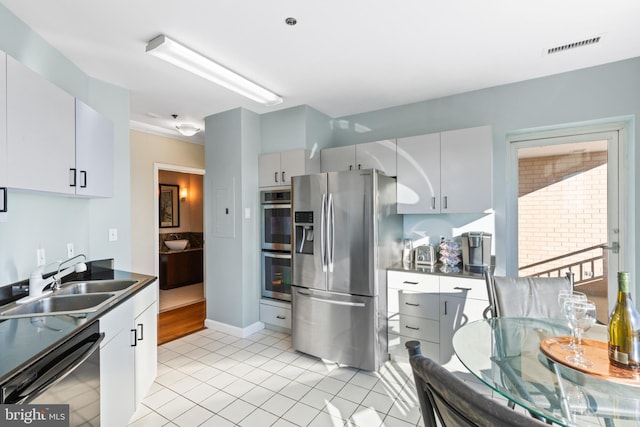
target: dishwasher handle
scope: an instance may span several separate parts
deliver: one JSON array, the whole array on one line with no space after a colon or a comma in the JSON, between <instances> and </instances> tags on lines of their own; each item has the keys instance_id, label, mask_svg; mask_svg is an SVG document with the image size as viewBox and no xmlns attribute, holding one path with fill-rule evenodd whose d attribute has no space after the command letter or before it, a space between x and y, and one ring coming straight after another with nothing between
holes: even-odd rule
<instances>
[{"instance_id":1,"label":"dishwasher handle","mask_svg":"<svg viewBox=\"0 0 640 427\"><path fill-rule=\"evenodd\" d=\"M79 342L66 351L57 356L51 361L41 368L35 369L26 376L29 377L7 396L2 403L7 404L20 404L27 403L32 400L63 379L89 358L98 349L105 335L104 333L94 333L85 339ZM91 343L90 347L85 349L86 345Z\"/></svg>"}]
</instances>

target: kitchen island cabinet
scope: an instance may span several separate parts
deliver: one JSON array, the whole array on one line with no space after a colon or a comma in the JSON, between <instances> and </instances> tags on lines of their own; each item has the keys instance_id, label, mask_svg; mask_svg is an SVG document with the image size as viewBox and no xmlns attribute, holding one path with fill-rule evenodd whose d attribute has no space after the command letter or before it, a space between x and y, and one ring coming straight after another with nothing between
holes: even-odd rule
<instances>
[{"instance_id":1,"label":"kitchen island cabinet","mask_svg":"<svg viewBox=\"0 0 640 427\"><path fill-rule=\"evenodd\" d=\"M492 135L490 126L477 127L403 138L399 138L397 144L398 214L482 213L492 208Z\"/></svg>"},{"instance_id":2,"label":"kitchen island cabinet","mask_svg":"<svg viewBox=\"0 0 640 427\"><path fill-rule=\"evenodd\" d=\"M291 176L310 174L319 172L320 168L320 161L317 155L311 158L311 151L302 149L273 153L261 154L259 157L259 187L291 186Z\"/></svg>"},{"instance_id":3,"label":"kitchen island cabinet","mask_svg":"<svg viewBox=\"0 0 640 427\"><path fill-rule=\"evenodd\" d=\"M410 271L401 271L389 270L387 274L388 298L388 344L390 357L395 360L408 360L408 354L404 346L407 341L418 339L423 343L422 348L425 355L450 369L461 368L453 352L452 343L453 336L458 329L469 322L481 319L488 302L483 276L471 277L463 277L456 275L415 273Z\"/></svg>"},{"instance_id":4,"label":"kitchen island cabinet","mask_svg":"<svg viewBox=\"0 0 640 427\"><path fill-rule=\"evenodd\" d=\"M381 140L372 142L358 144L340 147L329 148L321 150L321 172L328 172L370 169L374 168L380 170L388 176L396 176L396 140Z\"/></svg>"}]
</instances>

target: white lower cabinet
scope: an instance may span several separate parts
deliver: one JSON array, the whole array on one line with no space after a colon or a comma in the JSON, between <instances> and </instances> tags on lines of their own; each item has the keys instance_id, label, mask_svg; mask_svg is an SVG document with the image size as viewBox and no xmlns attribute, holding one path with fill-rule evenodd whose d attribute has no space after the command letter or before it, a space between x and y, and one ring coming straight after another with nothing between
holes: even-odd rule
<instances>
[{"instance_id":1,"label":"white lower cabinet","mask_svg":"<svg viewBox=\"0 0 640 427\"><path fill-rule=\"evenodd\" d=\"M450 368L460 366L453 352L452 339L455 332L461 327L469 322L482 318L482 313L488 304L485 285L483 279L394 271L388 271L388 345L390 357L395 360L408 360L408 354L404 344L409 340L420 340L422 353L433 360Z\"/></svg>"},{"instance_id":2,"label":"white lower cabinet","mask_svg":"<svg viewBox=\"0 0 640 427\"><path fill-rule=\"evenodd\" d=\"M156 281L100 318L100 329L105 335L100 350L100 403L101 425L110 426L123 426L127 424L157 375L157 281Z\"/></svg>"},{"instance_id":3,"label":"white lower cabinet","mask_svg":"<svg viewBox=\"0 0 640 427\"><path fill-rule=\"evenodd\" d=\"M267 300L263 299L260 303L260 321L266 324L268 328L271 327L276 327L273 329L284 330L291 330L291 304L287 302L280 302L272 300Z\"/></svg>"}]
</instances>

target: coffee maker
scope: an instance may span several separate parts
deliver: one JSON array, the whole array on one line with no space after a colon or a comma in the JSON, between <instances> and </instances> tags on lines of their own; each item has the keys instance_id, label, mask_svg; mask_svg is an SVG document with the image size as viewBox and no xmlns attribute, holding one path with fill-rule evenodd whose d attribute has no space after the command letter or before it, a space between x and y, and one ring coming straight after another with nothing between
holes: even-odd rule
<instances>
[{"instance_id":1,"label":"coffee maker","mask_svg":"<svg viewBox=\"0 0 640 427\"><path fill-rule=\"evenodd\" d=\"M491 244L492 234L484 232L467 232L462 234L462 244L463 266L467 271L476 272L482 272L491 266Z\"/></svg>"}]
</instances>

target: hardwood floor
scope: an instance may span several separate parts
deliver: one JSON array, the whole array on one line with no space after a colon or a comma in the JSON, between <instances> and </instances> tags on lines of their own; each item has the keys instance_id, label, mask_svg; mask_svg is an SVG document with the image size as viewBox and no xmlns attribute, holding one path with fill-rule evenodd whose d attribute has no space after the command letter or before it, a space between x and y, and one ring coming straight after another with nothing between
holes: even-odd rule
<instances>
[{"instance_id":1,"label":"hardwood floor","mask_svg":"<svg viewBox=\"0 0 640 427\"><path fill-rule=\"evenodd\" d=\"M206 301L195 302L195 303L164 311L159 312L158 331L158 345L160 345L173 340L200 330L204 329L204 322L206 315Z\"/></svg>"}]
</instances>

